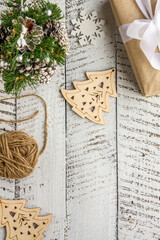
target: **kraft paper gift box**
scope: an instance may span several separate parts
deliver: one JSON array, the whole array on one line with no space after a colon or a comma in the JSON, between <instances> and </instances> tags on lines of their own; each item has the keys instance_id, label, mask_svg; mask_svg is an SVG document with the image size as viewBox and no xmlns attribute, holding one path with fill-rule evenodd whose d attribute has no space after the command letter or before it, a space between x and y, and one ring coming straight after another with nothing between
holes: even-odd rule
<instances>
[{"instance_id":1,"label":"kraft paper gift box","mask_svg":"<svg viewBox=\"0 0 160 240\"><path fill-rule=\"evenodd\" d=\"M147 97L156 95L160 94L160 71L153 68L141 49L140 46L140 40L133 39L125 43L125 47L132 67L133 71L135 75L141 91L143 95ZM135 1L136 0L110 0L110 2L116 21L118 27L122 26L124 24L130 23L137 19L146 19L146 18L140 10L138 6ZM155 7L157 0L151 0L153 12L154 14Z\"/></svg>"}]
</instances>

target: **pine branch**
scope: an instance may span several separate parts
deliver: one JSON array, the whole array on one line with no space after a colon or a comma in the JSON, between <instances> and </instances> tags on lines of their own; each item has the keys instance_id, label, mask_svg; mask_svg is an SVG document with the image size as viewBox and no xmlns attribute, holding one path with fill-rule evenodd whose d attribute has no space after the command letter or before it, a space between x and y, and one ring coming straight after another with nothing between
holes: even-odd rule
<instances>
[{"instance_id":1,"label":"pine branch","mask_svg":"<svg viewBox=\"0 0 160 240\"><path fill-rule=\"evenodd\" d=\"M28 86L32 88L35 88L39 81L38 76L39 75L34 76L34 78L32 78L32 74L28 77L27 77L23 74L19 74L19 72L17 71L7 70L3 70L2 75L3 80L4 82L4 86L6 93L15 95L16 97L19 96L21 91L26 89Z\"/></svg>"},{"instance_id":2,"label":"pine branch","mask_svg":"<svg viewBox=\"0 0 160 240\"><path fill-rule=\"evenodd\" d=\"M25 14L25 16L35 19L36 23L41 26L42 26L50 19L54 19L58 21L59 20L63 18L62 10L55 4L49 3L51 2L46 2L42 0L39 0L38 4L38 8L36 5L34 8L29 8L29 9ZM51 10L52 11L52 15L50 16L48 16L46 12L47 10Z\"/></svg>"},{"instance_id":3,"label":"pine branch","mask_svg":"<svg viewBox=\"0 0 160 240\"><path fill-rule=\"evenodd\" d=\"M58 21L63 18L62 10L55 4L53 4L48 1L41 0L37 0L37 4L33 7L29 7L28 11L21 12L21 0L7 0L6 4L11 10L4 11L1 15L0 18L2 21L2 26L11 30L7 32L7 36L4 42L1 43L0 50L0 54L3 58L5 62L9 64L8 70L3 70L2 75L5 91L9 94L13 94L17 96L21 93L22 90L25 90L27 86L35 88L39 82L39 74L36 74L33 69L28 77L24 73L20 73L20 69L18 59L19 55L23 55L23 59L21 64L26 68L29 62L41 61L45 61L49 59L48 67L54 67L54 64L65 64L66 50L65 45L61 45L59 41L54 36L48 37L42 35L42 39L36 37L40 35L39 31L41 31L39 28L25 38L27 45L34 48L30 48L26 49L23 53L18 50L17 46L17 42L20 37L22 30L22 24L20 21L20 16L24 19L27 17L35 20L37 26L41 26L43 30L43 28L49 20L54 20ZM51 16L46 15L48 10L52 12Z\"/></svg>"}]
</instances>

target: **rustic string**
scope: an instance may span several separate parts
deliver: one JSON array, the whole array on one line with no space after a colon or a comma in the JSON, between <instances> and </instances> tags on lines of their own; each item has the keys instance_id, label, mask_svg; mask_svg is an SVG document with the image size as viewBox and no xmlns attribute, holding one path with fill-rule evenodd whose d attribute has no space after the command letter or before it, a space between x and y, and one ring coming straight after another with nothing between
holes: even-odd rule
<instances>
[{"instance_id":1,"label":"rustic string","mask_svg":"<svg viewBox=\"0 0 160 240\"><path fill-rule=\"evenodd\" d=\"M39 148L37 142L26 133L22 131L13 131L6 133L1 134L0 137L0 176L3 177L11 179L19 179L24 178L28 176L33 172L36 165L38 161L39 156L42 155L45 150L47 143L48 134L47 125L47 105L43 98L37 95L31 94L27 95L16 98L9 98L1 99L0 102L2 102L8 100L19 99L33 96L38 98L42 100L44 104L45 108L45 139L43 147L41 151L39 153ZM30 117L25 119L12 121L13 120L10 120L0 119L0 121L12 123L19 123L33 119L40 112L38 111L35 113Z\"/></svg>"}]
</instances>

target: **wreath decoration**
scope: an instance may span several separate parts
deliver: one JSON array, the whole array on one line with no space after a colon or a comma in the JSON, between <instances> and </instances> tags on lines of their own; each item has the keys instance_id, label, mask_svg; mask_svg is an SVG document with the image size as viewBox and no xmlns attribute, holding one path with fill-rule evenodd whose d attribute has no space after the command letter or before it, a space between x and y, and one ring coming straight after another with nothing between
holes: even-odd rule
<instances>
[{"instance_id":1,"label":"wreath decoration","mask_svg":"<svg viewBox=\"0 0 160 240\"><path fill-rule=\"evenodd\" d=\"M31 0L33 1L25 0L9 0L5 2L6 6L6 10L1 13L0 18L0 70L6 93L15 95L16 96L20 95L21 91L26 89L26 87L35 87L40 83L48 83L52 78L55 72L57 65L65 64L65 59L69 49L69 43L66 30L64 26L60 21L63 17L62 11L57 4L50 3L49 1L39 0Z\"/></svg>"}]
</instances>

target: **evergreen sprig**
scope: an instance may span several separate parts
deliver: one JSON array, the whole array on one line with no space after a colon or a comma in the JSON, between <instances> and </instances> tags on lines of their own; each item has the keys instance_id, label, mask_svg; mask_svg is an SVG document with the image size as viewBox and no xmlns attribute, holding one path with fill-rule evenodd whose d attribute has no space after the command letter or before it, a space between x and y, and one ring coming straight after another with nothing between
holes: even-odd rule
<instances>
[{"instance_id":1,"label":"evergreen sprig","mask_svg":"<svg viewBox=\"0 0 160 240\"><path fill-rule=\"evenodd\" d=\"M4 42L3 41L0 47L0 54L3 58L5 62L9 63L9 68L3 70L2 74L2 78L4 82L4 86L6 93L10 94L14 94L16 96L20 95L21 91L26 89L26 87L36 87L39 83L39 74L33 72L35 71L31 71L29 77L19 71L19 63L17 59L22 53L18 50L17 46L17 42L20 37L22 30L22 24L20 21L20 16L24 19L27 17L35 20L36 24L42 27L50 20L54 20L58 21L63 18L63 14L61 9L55 4L53 4L48 1L41 0L37 0L37 4L35 6L29 7L27 11L22 11L21 6L21 0L6 0L6 5L9 9L2 13L0 17L2 22L2 26L9 29L9 34ZM28 60L33 61L50 59L48 66L52 64L65 64L66 50L66 46L60 43L54 35L49 37L44 36L40 43L36 45L32 51L28 49L23 53L23 57L22 62L26 68L28 64ZM34 42L35 36L38 32L34 32L35 35L29 34L29 40ZM48 10L51 10L51 16L47 15Z\"/></svg>"},{"instance_id":2,"label":"evergreen sprig","mask_svg":"<svg viewBox=\"0 0 160 240\"><path fill-rule=\"evenodd\" d=\"M19 96L22 90L26 90L27 87L35 88L35 87L38 83L39 82L38 75L35 75L33 79L32 76L32 72L31 75L28 77L27 77L23 74L21 74L17 71L8 70L4 70L2 74L2 76L4 83L4 87L7 94L9 94L11 93L16 96Z\"/></svg>"},{"instance_id":3,"label":"evergreen sprig","mask_svg":"<svg viewBox=\"0 0 160 240\"><path fill-rule=\"evenodd\" d=\"M43 26L49 19L53 19L58 21L62 19L63 17L62 10L55 4L49 3L51 2L47 2L40 0L39 0L38 4L37 2L38 7L36 6L33 8L29 8L28 12L27 12L23 15L34 19L35 19L36 23L41 26ZM51 10L52 11L52 15L50 16L49 17L46 13L47 10Z\"/></svg>"}]
</instances>

